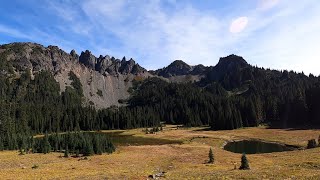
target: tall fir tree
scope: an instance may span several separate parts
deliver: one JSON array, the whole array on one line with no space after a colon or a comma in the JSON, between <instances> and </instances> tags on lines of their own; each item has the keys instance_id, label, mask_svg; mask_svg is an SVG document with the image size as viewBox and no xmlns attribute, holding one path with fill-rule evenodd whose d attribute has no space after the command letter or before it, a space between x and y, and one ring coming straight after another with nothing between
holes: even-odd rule
<instances>
[{"instance_id":1,"label":"tall fir tree","mask_svg":"<svg viewBox=\"0 0 320 180\"><path fill-rule=\"evenodd\" d=\"M210 148L209 153L208 155L209 159L208 163L212 163L210 164L214 163L214 155L212 149L213 148Z\"/></svg>"},{"instance_id":2,"label":"tall fir tree","mask_svg":"<svg viewBox=\"0 0 320 180\"><path fill-rule=\"evenodd\" d=\"M47 132L46 132L44 137L42 141L42 153L47 154L48 152L49 154L51 150L51 146L49 142L49 137Z\"/></svg>"}]
</instances>

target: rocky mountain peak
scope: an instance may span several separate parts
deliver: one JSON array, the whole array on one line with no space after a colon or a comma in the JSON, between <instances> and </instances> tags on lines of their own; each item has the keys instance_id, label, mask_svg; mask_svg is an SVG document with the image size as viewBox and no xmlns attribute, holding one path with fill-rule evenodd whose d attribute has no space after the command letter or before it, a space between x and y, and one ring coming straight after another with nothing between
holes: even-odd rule
<instances>
[{"instance_id":1,"label":"rocky mountain peak","mask_svg":"<svg viewBox=\"0 0 320 180\"><path fill-rule=\"evenodd\" d=\"M217 65L215 66L220 68L229 69L235 67L245 67L249 65L243 58L243 57L235 55L236 54L232 54L230 55L225 57L221 57Z\"/></svg>"},{"instance_id":2,"label":"rocky mountain peak","mask_svg":"<svg viewBox=\"0 0 320 180\"><path fill-rule=\"evenodd\" d=\"M245 72L250 72L250 70L252 66L247 63L243 58L243 57L232 54L228 56L220 58L220 59L217 65L211 68L210 69L207 74L207 78L212 81L219 81L219 82L223 81L227 79L232 79L234 84L230 85L230 84L224 86L228 89L231 89L236 86L240 86L242 82L246 80L250 80L250 77L240 77L241 74ZM245 74L249 74L251 73L247 73Z\"/></svg>"},{"instance_id":3,"label":"rocky mountain peak","mask_svg":"<svg viewBox=\"0 0 320 180\"><path fill-rule=\"evenodd\" d=\"M126 61L126 57L124 56L121 61L123 63L127 62Z\"/></svg>"},{"instance_id":4,"label":"rocky mountain peak","mask_svg":"<svg viewBox=\"0 0 320 180\"><path fill-rule=\"evenodd\" d=\"M79 56L74 49L72 50L71 50L70 54L73 58L78 59L79 59Z\"/></svg>"},{"instance_id":5,"label":"rocky mountain peak","mask_svg":"<svg viewBox=\"0 0 320 180\"><path fill-rule=\"evenodd\" d=\"M192 67L183 61L181 60L175 60L168 66L164 68L160 69L154 72L158 75L161 76L168 78L169 77L183 75L189 74L192 69Z\"/></svg>"},{"instance_id":6,"label":"rocky mountain peak","mask_svg":"<svg viewBox=\"0 0 320 180\"><path fill-rule=\"evenodd\" d=\"M89 68L91 69L95 69L96 59L97 58L93 55L92 55L91 51L87 50L84 52L82 51L80 56L79 58L79 62L83 64Z\"/></svg>"},{"instance_id":7,"label":"rocky mountain peak","mask_svg":"<svg viewBox=\"0 0 320 180\"><path fill-rule=\"evenodd\" d=\"M164 68L154 71L153 70L153 74L167 78L175 76L194 75L202 75L207 69L208 68L202 65L191 66L181 60L175 60L168 66Z\"/></svg>"},{"instance_id":8,"label":"rocky mountain peak","mask_svg":"<svg viewBox=\"0 0 320 180\"><path fill-rule=\"evenodd\" d=\"M168 67L171 67L182 68L180 69L184 68L188 68L192 66L190 66L182 60L176 60L172 62Z\"/></svg>"}]
</instances>

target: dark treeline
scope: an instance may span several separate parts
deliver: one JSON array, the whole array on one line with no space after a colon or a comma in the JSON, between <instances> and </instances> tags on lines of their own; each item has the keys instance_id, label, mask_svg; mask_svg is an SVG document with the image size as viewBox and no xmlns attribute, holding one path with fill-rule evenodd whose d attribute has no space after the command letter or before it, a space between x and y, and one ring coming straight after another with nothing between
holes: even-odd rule
<instances>
[{"instance_id":1,"label":"dark treeline","mask_svg":"<svg viewBox=\"0 0 320 180\"><path fill-rule=\"evenodd\" d=\"M55 152L59 152L68 151L68 153L77 155L82 154L85 156L93 155L94 154L111 153L115 151L115 147L107 135L96 133L87 133L76 132L72 133L67 133L61 134L55 133L51 135L45 134L44 138L33 138L33 144L32 151L34 152L49 153L51 150Z\"/></svg>"},{"instance_id":2,"label":"dark treeline","mask_svg":"<svg viewBox=\"0 0 320 180\"><path fill-rule=\"evenodd\" d=\"M227 91L222 88L218 83L213 83L205 88L199 88L196 84L188 83L183 84L169 83L157 78L151 78L136 87L132 97L128 102L130 106L127 108L142 107L146 106L155 109L156 116L161 118L160 120L175 124L183 124L187 126L210 125L214 129L232 129L247 126L255 126L260 123L256 119L256 108L254 104L254 97L245 98L236 96L229 96Z\"/></svg>"},{"instance_id":3,"label":"dark treeline","mask_svg":"<svg viewBox=\"0 0 320 180\"><path fill-rule=\"evenodd\" d=\"M94 154L111 153L115 151L115 147L108 136L106 134L98 133L69 132L67 133L54 133L50 135L47 133L45 133L44 137L36 137L30 136L26 133L19 133L12 135L10 141L0 141L0 150L18 150L19 148L21 154L32 152L33 153L50 153L51 151L58 152L64 152L67 154L75 154L77 157L81 154L85 156L89 156Z\"/></svg>"}]
</instances>

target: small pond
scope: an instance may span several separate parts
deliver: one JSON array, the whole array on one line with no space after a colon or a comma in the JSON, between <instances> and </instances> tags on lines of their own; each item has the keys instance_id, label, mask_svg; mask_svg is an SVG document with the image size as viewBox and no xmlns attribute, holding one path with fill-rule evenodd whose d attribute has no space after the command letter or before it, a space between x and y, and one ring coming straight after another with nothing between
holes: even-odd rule
<instances>
[{"instance_id":1,"label":"small pond","mask_svg":"<svg viewBox=\"0 0 320 180\"><path fill-rule=\"evenodd\" d=\"M180 144L183 142L178 140L161 139L157 138L139 137L141 136L126 135L121 132L108 132L104 134L106 134L110 137L111 141L117 146L128 146L132 145L136 146L147 145L155 145L174 144Z\"/></svg>"},{"instance_id":2,"label":"small pond","mask_svg":"<svg viewBox=\"0 0 320 180\"><path fill-rule=\"evenodd\" d=\"M256 154L264 153L279 152L286 151L290 151L298 149L297 147L287 145L277 144L278 143L265 142L257 140L243 140L241 141L237 141L229 142L224 146L224 150L230 151L236 153Z\"/></svg>"}]
</instances>

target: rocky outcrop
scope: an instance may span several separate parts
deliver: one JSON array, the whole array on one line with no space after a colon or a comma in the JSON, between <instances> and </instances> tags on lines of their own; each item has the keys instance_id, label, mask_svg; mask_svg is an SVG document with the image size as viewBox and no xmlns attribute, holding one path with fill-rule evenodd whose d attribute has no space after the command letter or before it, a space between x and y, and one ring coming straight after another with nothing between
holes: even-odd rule
<instances>
[{"instance_id":1,"label":"rocky outcrop","mask_svg":"<svg viewBox=\"0 0 320 180\"><path fill-rule=\"evenodd\" d=\"M80 63L84 64L86 66L91 69L95 69L96 59L96 58L94 55L93 56L89 50L84 51L86 52L81 52L81 54L79 58Z\"/></svg>"},{"instance_id":2,"label":"rocky outcrop","mask_svg":"<svg viewBox=\"0 0 320 180\"><path fill-rule=\"evenodd\" d=\"M125 57L120 61L119 59L115 59L114 57L100 55L97 59L94 55L93 56L89 50L84 51L86 52L82 52L79 58L80 63L84 64L87 67L100 73L104 75L114 75L125 74L123 75L133 74L137 75L142 74L147 72L148 71L137 64L136 63L132 58L128 61L127 62Z\"/></svg>"},{"instance_id":3,"label":"rocky outcrop","mask_svg":"<svg viewBox=\"0 0 320 180\"><path fill-rule=\"evenodd\" d=\"M134 62L134 60L124 61L107 56L100 56L97 59L89 50L83 51L79 57L74 49L69 53L67 53L55 46L51 46L45 47L39 44L31 43L13 43L0 46L0 55L6 56L6 60L10 61L13 66L13 70L16 76L29 69L33 76L33 74L43 70L47 70L53 74L55 79L59 82L61 91L65 90L66 86L70 86L71 82L69 78L69 72L72 71L81 81L86 104L94 105L97 108L105 108L114 105L120 105L118 101L129 97L128 89L133 85L131 81L137 77L141 78L145 78L151 75L144 69Z\"/></svg>"},{"instance_id":4,"label":"rocky outcrop","mask_svg":"<svg viewBox=\"0 0 320 180\"><path fill-rule=\"evenodd\" d=\"M143 68L138 64L136 64L136 63L132 58L128 61L125 60L125 56L121 62L121 66L119 68L119 72L123 74L138 74L147 72L147 70Z\"/></svg>"},{"instance_id":5,"label":"rocky outcrop","mask_svg":"<svg viewBox=\"0 0 320 180\"><path fill-rule=\"evenodd\" d=\"M95 70L101 73L102 74L107 75L103 73L105 73L107 68L112 64L110 57L107 55L108 56L103 56L101 54L97 60L97 63L95 65Z\"/></svg>"},{"instance_id":6,"label":"rocky outcrop","mask_svg":"<svg viewBox=\"0 0 320 180\"><path fill-rule=\"evenodd\" d=\"M79 56L74 49L72 51L71 49L70 55L75 59L79 60Z\"/></svg>"}]
</instances>

